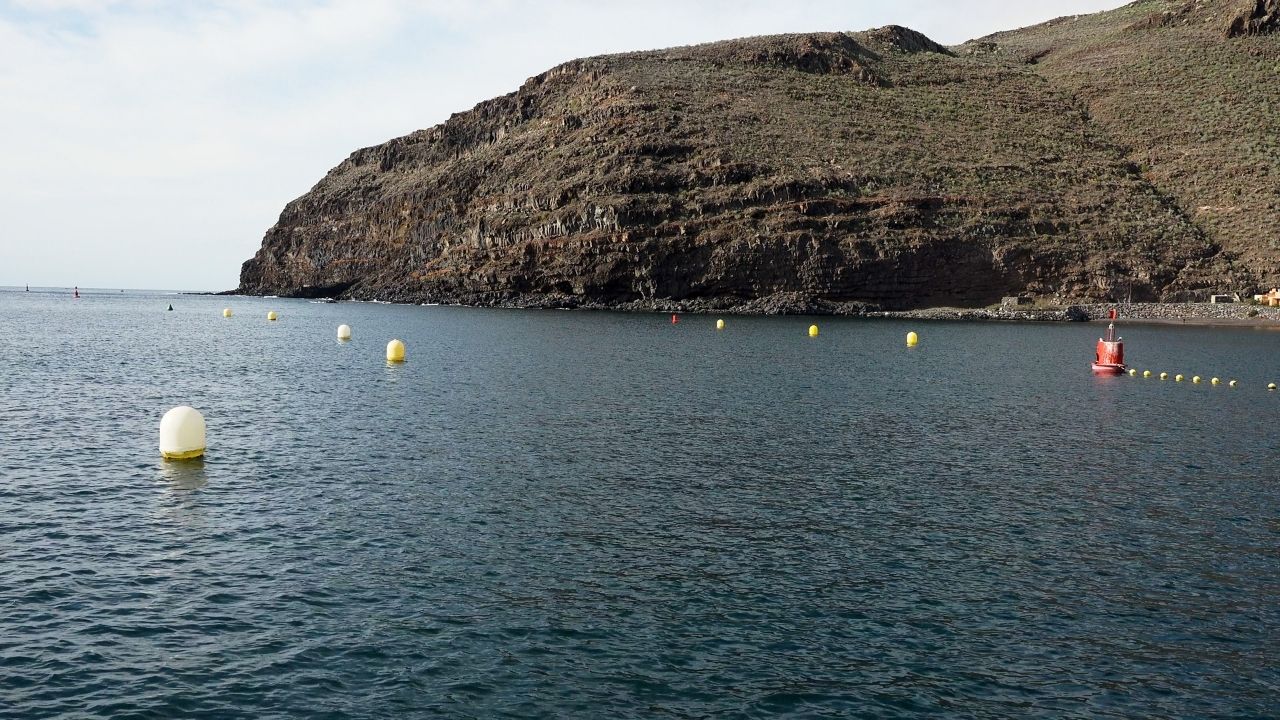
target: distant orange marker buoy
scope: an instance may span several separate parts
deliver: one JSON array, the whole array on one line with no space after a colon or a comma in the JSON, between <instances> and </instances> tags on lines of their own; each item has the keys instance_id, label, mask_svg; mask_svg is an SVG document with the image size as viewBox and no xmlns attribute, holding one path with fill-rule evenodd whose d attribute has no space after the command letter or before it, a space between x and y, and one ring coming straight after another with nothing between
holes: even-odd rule
<instances>
[{"instance_id":1,"label":"distant orange marker buoy","mask_svg":"<svg viewBox=\"0 0 1280 720\"><path fill-rule=\"evenodd\" d=\"M1126 369L1123 358L1123 339L1114 335L1114 322L1118 316L1116 310L1112 309L1109 313L1111 322L1108 326L1105 339L1100 337L1096 346L1095 359L1091 365L1092 373L1102 375L1118 375L1124 373Z\"/></svg>"},{"instance_id":2,"label":"distant orange marker buoy","mask_svg":"<svg viewBox=\"0 0 1280 720\"><path fill-rule=\"evenodd\" d=\"M671 319L671 323L674 324L678 324L679 320L678 319L678 315L676 314L672 314Z\"/></svg>"}]
</instances>

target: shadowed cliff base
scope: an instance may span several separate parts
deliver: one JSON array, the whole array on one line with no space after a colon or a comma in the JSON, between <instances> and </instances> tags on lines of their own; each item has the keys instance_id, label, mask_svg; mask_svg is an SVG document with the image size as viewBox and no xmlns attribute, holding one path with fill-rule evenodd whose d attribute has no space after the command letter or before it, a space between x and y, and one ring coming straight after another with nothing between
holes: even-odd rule
<instances>
[{"instance_id":1,"label":"shadowed cliff base","mask_svg":"<svg viewBox=\"0 0 1280 720\"><path fill-rule=\"evenodd\" d=\"M1249 32L1229 32L1235 2L1146 2L997 35L948 49L907 28L763 37L575 60L533 77L514 93L482 103L440 125L355 152L285 210L241 273L240 293L505 306L857 314L938 306L983 307L1015 294L1059 303L1203 299L1209 291L1248 291L1280 281L1274 248L1280 200L1274 193L1280 154L1265 155L1278 133L1274 112L1220 140L1235 115L1210 113L1203 97L1178 89L1202 74L1222 93L1248 90L1247 107L1280 107L1280 90L1252 74L1279 57L1266 3L1244 10ZM1170 150L1166 137L1199 131L1213 152L1194 152L1198 168ZM1142 64L1113 58L1140 52Z\"/></svg>"}]
</instances>

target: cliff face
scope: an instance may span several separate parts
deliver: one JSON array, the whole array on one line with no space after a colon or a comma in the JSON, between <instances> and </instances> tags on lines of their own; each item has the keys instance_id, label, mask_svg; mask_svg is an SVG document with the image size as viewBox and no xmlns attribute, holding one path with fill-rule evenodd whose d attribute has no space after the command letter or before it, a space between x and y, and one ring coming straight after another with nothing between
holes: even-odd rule
<instances>
[{"instance_id":1,"label":"cliff face","mask_svg":"<svg viewBox=\"0 0 1280 720\"><path fill-rule=\"evenodd\" d=\"M1225 270L1249 276L1220 232L1141 164L1108 122L1099 122L1088 94L1027 59L1036 52L990 39L951 51L906 28L890 27L868 32L774 36L572 61L534 77L512 94L482 103L440 125L355 152L303 196L288 205L242 272L240 292L431 302L565 306L733 308L765 311L851 309L866 303L896 309L945 304L979 306L1016 292L1066 300L1178 299L1222 283Z\"/></svg>"}]
</instances>

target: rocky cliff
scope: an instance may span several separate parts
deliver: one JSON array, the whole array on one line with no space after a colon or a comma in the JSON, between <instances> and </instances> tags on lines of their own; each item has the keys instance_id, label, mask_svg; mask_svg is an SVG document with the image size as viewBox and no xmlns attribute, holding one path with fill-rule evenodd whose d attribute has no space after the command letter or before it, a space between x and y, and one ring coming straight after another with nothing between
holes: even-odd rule
<instances>
[{"instance_id":1,"label":"rocky cliff","mask_svg":"<svg viewBox=\"0 0 1280 720\"><path fill-rule=\"evenodd\" d=\"M988 38L950 50L909 29L892 26L868 32L773 36L572 61L532 78L514 93L482 103L438 126L355 152L285 210L241 273L241 293L479 304L854 312L866 306L899 309L945 304L981 307L1014 292L1064 300L1181 299L1227 283L1253 283L1274 272L1260 254L1248 255L1226 225L1209 223L1178 183L1153 170L1131 135L1096 96L1100 91L1056 64L1067 39ZM1181 33L1176 22L1126 29L1174 4L1155 2L1138 14L1126 7L1095 33ZM1213 40L1234 58L1233 42L1274 49L1274 38L1259 30L1227 39L1224 26Z\"/></svg>"}]
</instances>

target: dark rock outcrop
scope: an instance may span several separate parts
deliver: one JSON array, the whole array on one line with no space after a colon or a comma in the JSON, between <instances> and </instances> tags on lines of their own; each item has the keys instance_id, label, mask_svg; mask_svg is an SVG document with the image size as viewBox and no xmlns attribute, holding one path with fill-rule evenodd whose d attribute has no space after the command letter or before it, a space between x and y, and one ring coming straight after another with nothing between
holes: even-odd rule
<instances>
[{"instance_id":1,"label":"dark rock outcrop","mask_svg":"<svg viewBox=\"0 0 1280 720\"><path fill-rule=\"evenodd\" d=\"M480 104L440 125L355 152L285 210L242 270L240 292L487 305L857 313L939 305L984 306L1012 293L1072 300L1175 299L1192 295L1214 281L1222 249L1092 122L1075 97L992 51L958 56L915 31L893 26L865 33L823 33L766 37L571 61L530 79L516 92Z\"/></svg>"},{"instance_id":2,"label":"dark rock outcrop","mask_svg":"<svg viewBox=\"0 0 1280 720\"><path fill-rule=\"evenodd\" d=\"M1227 38L1255 35L1269 34L1280 30L1280 0L1249 0L1237 9L1228 22L1225 32Z\"/></svg>"}]
</instances>

